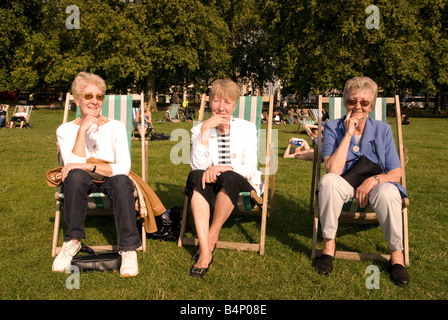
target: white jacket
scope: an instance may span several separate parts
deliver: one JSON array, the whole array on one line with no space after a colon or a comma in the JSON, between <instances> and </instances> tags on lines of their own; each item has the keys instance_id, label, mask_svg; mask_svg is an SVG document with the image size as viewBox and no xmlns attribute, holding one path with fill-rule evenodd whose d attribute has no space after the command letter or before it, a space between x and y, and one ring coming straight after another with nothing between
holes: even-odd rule
<instances>
[{"instance_id":1,"label":"white jacket","mask_svg":"<svg viewBox=\"0 0 448 320\"><path fill-rule=\"evenodd\" d=\"M263 190L263 183L261 177L261 171L258 170L258 153L257 148L258 140L256 126L251 122L238 118L233 118L230 125L230 149L231 165L233 170L248 180L260 197ZM216 128L209 131L209 139L208 146L202 145L199 140L200 136L202 123L192 128L192 148L190 160L190 165L192 170L200 169L205 170L213 166L218 164L218 136Z\"/></svg>"}]
</instances>

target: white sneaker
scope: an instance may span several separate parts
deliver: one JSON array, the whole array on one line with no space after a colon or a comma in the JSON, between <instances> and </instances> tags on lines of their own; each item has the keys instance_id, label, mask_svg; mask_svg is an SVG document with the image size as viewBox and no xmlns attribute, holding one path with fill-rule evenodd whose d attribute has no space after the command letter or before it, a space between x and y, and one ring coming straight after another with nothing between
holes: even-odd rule
<instances>
[{"instance_id":1,"label":"white sneaker","mask_svg":"<svg viewBox=\"0 0 448 320\"><path fill-rule=\"evenodd\" d=\"M120 252L122 259L120 270L120 276L123 277L133 277L137 275L138 273L138 268L137 255L136 251L120 251Z\"/></svg>"},{"instance_id":2,"label":"white sneaker","mask_svg":"<svg viewBox=\"0 0 448 320\"><path fill-rule=\"evenodd\" d=\"M81 241L76 244L71 241L67 241L69 242L64 242L62 249L55 259L52 266L52 271L57 272L63 272L70 267L73 258L78 252L81 248Z\"/></svg>"}]
</instances>

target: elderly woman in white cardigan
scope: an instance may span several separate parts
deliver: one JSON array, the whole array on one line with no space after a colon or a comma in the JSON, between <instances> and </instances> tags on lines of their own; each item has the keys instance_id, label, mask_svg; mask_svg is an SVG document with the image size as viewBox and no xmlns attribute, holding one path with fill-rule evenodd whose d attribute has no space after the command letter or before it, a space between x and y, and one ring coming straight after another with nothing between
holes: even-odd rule
<instances>
[{"instance_id":1,"label":"elderly woman in white cardigan","mask_svg":"<svg viewBox=\"0 0 448 320\"><path fill-rule=\"evenodd\" d=\"M142 245L136 224L136 217L133 192L135 188L128 176L131 167L131 163L125 126L118 120L109 119L101 115L106 88L105 81L100 77L92 73L81 72L76 76L72 86L72 92L76 103L80 108L81 116L73 121L62 124L57 130L57 137L64 166L61 171L65 198L65 220L66 228L62 250L54 260L52 270L62 272L70 266L72 259L81 248L81 239L85 238L84 221L86 213L87 198L90 193L101 192L110 196L114 204L114 212L117 229L117 237L118 245L122 258L120 273L121 277L132 277L138 274L137 256L135 250ZM86 161L91 157L104 160L111 164L99 164L95 165ZM103 184L98 185L91 180L98 175L107 179Z\"/></svg>"},{"instance_id":2,"label":"elderly woman in white cardigan","mask_svg":"<svg viewBox=\"0 0 448 320\"><path fill-rule=\"evenodd\" d=\"M257 152L257 134L255 125L245 120L232 117L240 95L238 87L233 81L221 79L213 83L210 92L210 104L212 112L212 117L192 129L191 171L187 180L187 187L199 242L199 249L192 258L197 262L191 267L190 276L203 277L207 272L209 267L213 260L212 253L216 245L221 228L230 215L237 204L239 192L255 190L260 195L262 191L262 185L261 172L257 170L258 159ZM214 195L216 195L214 209L213 219L210 226L210 205Z\"/></svg>"}]
</instances>

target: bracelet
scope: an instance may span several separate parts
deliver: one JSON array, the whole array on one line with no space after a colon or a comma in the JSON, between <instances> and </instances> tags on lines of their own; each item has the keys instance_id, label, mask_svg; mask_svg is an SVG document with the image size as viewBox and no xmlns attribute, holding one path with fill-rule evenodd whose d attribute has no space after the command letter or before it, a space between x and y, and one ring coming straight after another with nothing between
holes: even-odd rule
<instances>
[{"instance_id":1,"label":"bracelet","mask_svg":"<svg viewBox=\"0 0 448 320\"><path fill-rule=\"evenodd\" d=\"M380 182L380 178L376 175L372 176L377 180L378 184L382 183Z\"/></svg>"},{"instance_id":2,"label":"bracelet","mask_svg":"<svg viewBox=\"0 0 448 320\"><path fill-rule=\"evenodd\" d=\"M94 173L96 169L97 166L95 164L94 167L92 171L90 172Z\"/></svg>"},{"instance_id":3,"label":"bracelet","mask_svg":"<svg viewBox=\"0 0 448 320\"><path fill-rule=\"evenodd\" d=\"M346 135L347 133L351 138L352 136L352 134L350 132L346 131Z\"/></svg>"}]
</instances>

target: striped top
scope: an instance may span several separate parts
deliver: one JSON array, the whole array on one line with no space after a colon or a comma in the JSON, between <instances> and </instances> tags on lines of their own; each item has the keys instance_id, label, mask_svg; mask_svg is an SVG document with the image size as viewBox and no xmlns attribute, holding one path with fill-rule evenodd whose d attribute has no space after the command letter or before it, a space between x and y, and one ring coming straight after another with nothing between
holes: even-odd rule
<instances>
[{"instance_id":1,"label":"striped top","mask_svg":"<svg viewBox=\"0 0 448 320\"><path fill-rule=\"evenodd\" d=\"M218 160L218 164L223 165L231 165L230 152L230 130L227 134L223 135L217 130L218 142L218 151L219 155Z\"/></svg>"}]
</instances>

